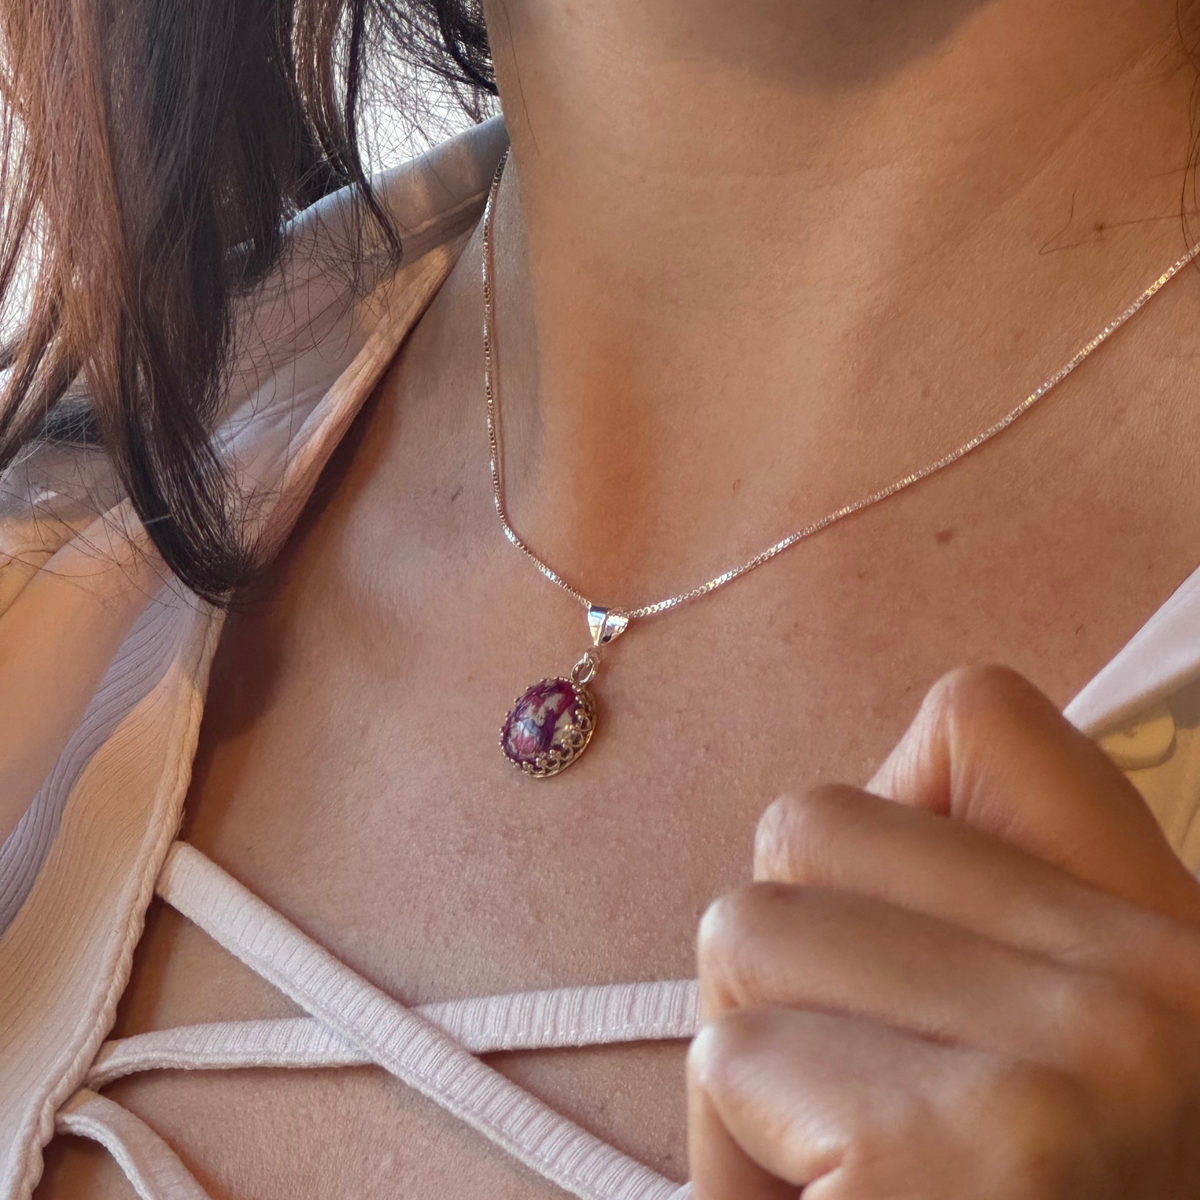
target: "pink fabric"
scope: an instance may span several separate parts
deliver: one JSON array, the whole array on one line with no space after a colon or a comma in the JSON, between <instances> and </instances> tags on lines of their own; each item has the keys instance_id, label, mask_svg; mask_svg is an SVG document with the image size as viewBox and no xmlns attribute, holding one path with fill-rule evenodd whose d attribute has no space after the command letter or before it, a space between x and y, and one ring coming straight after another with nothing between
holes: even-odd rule
<instances>
[{"instance_id":1,"label":"pink fabric","mask_svg":"<svg viewBox=\"0 0 1200 1200\"><path fill-rule=\"evenodd\" d=\"M140 1200L208 1200L207 1195L164 1141L143 1122L120 1106L106 1098L85 1089L79 1092L59 1112L56 1124L57 1132L85 1137L103 1144L121 1167Z\"/></svg>"},{"instance_id":2,"label":"pink fabric","mask_svg":"<svg viewBox=\"0 0 1200 1200\"><path fill-rule=\"evenodd\" d=\"M372 1062L372 1056L313 1017L299 1017L200 1024L151 1032L109 1042L102 1047L88 1073L84 1086L98 1091L118 1079L146 1071L166 1069L228 1069L266 1067L310 1068L366 1065Z\"/></svg>"},{"instance_id":3,"label":"pink fabric","mask_svg":"<svg viewBox=\"0 0 1200 1200\"><path fill-rule=\"evenodd\" d=\"M471 1054L660 1040L690 1040L698 1027L698 989L695 981L681 980L569 988L474 998L416 1006L411 1010L448 1034ZM371 1056L312 1016L192 1025L142 1034L104 1044L88 1074L85 1086L98 1090L120 1077L155 1069L225 1069L255 1067L305 1068L362 1065L374 1062Z\"/></svg>"},{"instance_id":4,"label":"pink fabric","mask_svg":"<svg viewBox=\"0 0 1200 1200\"><path fill-rule=\"evenodd\" d=\"M376 1062L575 1195L596 1200L680 1200L688 1192L570 1123L471 1056L471 1049L580 1044L631 1037L687 1037L694 1019L694 987L685 981L474 999L415 1012L374 988L192 850L179 846L159 877L178 824L221 618L175 585L156 589L155 564L102 459L39 447L0 477L0 834L17 827L0 850L0 1200L27 1200L41 1173L40 1148L56 1128L94 1137L114 1151L144 1200L193 1200L203 1194L164 1142L130 1113L80 1087L94 1063L92 1083L155 1066L247 1065L256 1055L282 1066L321 1060ZM238 330L239 359L217 440L259 497L269 546L285 538L323 465L457 258L505 141L502 125L489 123L381 182L380 194L400 221L405 264L365 299L338 288L337 257L351 212L344 196L324 200L296 222L289 268L254 300ZM164 895L302 1005L309 1017L145 1035L98 1051L113 1021L156 878ZM1088 732L1103 732L1200 675L1200 570L1068 707L1067 715Z\"/></svg>"},{"instance_id":5,"label":"pink fabric","mask_svg":"<svg viewBox=\"0 0 1200 1200\"><path fill-rule=\"evenodd\" d=\"M158 894L230 952L347 1042L356 1046L374 1062L496 1143L524 1164L582 1200L671 1200L680 1196L680 1187L585 1131L476 1058L436 1025L366 981L190 846L177 842L171 849L158 882Z\"/></svg>"},{"instance_id":6,"label":"pink fabric","mask_svg":"<svg viewBox=\"0 0 1200 1200\"><path fill-rule=\"evenodd\" d=\"M84 453L65 463L61 449L38 446L0 477L0 839L11 830L0 855L0 1199L27 1200L41 1173L41 1148L53 1134L56 1111L78 1088L112 1024L159 870L179 824L220 617L176 584L156 589L157 568L143 532L113 489L110 470ZM342 435L449 272L478 217L493 167L506 141L502 124L493 121L379 181L379 195L392 210L404 235L405 262L365 298L349 290L343 258L352 208L341 194L305 211L291 230L292 251L282 271L244 304L230 394L217 437L240 479L260 499L254 510L269 547L282 541Z\"/></svg>"}]
</instances>

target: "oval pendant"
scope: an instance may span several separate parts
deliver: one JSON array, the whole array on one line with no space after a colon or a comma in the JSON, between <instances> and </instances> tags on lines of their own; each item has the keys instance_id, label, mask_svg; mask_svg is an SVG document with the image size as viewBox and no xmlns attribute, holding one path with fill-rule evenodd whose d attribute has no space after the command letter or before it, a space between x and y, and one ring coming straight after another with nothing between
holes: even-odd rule
<instances>
[{"instance_id":1,"label":"oval pendant","mask_svg":"<svg viewBox=\"0 0 1200 1200\"><path fill-rule=\"evenodd\" d=\"M500 731L500 748L509 761L527 775L534 778L547 778L564 770L580 756L588 744L596 725L596 708L594 700L584 683L576 683L572 679L559 677L542 680L528 689L515 702Z\"/></svg>"}]
</instances>

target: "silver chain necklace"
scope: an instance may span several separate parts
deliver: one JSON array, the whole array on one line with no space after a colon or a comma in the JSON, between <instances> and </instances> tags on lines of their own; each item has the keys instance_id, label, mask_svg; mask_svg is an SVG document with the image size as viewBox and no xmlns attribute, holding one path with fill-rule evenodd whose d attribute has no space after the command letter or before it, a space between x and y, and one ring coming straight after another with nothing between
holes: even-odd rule
<instances>
[{"instance_id":1,"label":"silver chain necklace","mask_svg":"<svg viewBox=\"0 0 1200 1200\"><path fill-rule=\"evenodd\" d=\"M544 679L526 690L511 708L500 731L500 746L507 759L531 778L546 778L557 774L580 757L596 728L596 703L588 687L600 664L600 649L620 636L632 621L664 613L711 593L756 569L791 547L852 514L883 501L956 462L1013 424L1077 367L1123 325L1146 305L1169 281L1200 254L1200 243L1192 247L1062 366L1005 415L947 454L783 537L753 557L688 590L631 608L606 607L594 603L539 557L513 528L505 506L499 427L498 388L493 358L494 301L493 222L496 198L507 157L507 150L494 173L483 218L483 261L482 265L484 377L493 500L505 537L550 581L586 608L591 644L565 677Z\"/></svg>"}]
</instances>

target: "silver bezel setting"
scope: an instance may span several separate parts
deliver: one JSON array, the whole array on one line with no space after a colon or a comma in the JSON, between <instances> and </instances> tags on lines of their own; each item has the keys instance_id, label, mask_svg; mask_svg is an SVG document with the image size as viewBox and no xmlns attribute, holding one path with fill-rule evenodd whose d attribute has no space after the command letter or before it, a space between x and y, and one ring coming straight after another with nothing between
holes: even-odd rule
<instances>
[{"instance_id":1,"label":"silver bezel setting","mask_svg":"<svg viewBox=\"0 0 1200 1200\"><path fill-rule=\"evenodd\" d=\"M574 697L572 719L558 734L548 750L537 755L533 761L520 762L511 757L505 748L505 730L517 706L531 689L528 688L515 699L500 728L499 745L507 762L530 778L549 778L568 768L585 750L594 732L596 723L596 707L594 699L586 687L566 677L550 677L531 687L563 682L571 687Z\"/></svg>"}]
</instances>

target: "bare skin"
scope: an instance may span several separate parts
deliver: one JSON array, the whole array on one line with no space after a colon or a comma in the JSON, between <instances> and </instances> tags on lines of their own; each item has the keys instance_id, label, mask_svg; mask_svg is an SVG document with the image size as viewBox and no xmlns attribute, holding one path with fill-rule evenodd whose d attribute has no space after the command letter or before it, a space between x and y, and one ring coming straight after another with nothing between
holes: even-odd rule
<instances>
[{"instance_id":1,"label":"bare skin","mask_svg":"<svg viewBox=\"0 0 1200 1200\"><path fill-rule=\"evenodd\" d=\"M1200 1010L1200 884L1173 852L1134 785L1030 683L1000 667L952 671L930 691L910 729L864 790L835 784L776 801L760 821L755 850L755 882L723 897L706 912L697 942L704 1022L688 1053L691 1175L696 1200L792 1200L801 1186L806 1200L999 1200L1070 1196L1082 1200L1149 1200L1200 1195L1200 1155L1195 1136L1200 1098L1200 1059L1194 1037Z\"/></svg>"},{"instance_id":2,"label":"bare skin","mask_svg":"<svg viewBox=\"0 0 1200 1200\"><path fill-rule=\"evenodd\" d=\"M513 694L573 661L585 642L582 614L502 541L490 506L479 370L478 240L473 242L339 454L286 551L229 623L217 657L183 835L378 984L413 1002L525 988L693 975L695 926L710 901L749 878L756 820L774 796L824 780L867 781L935 679L957 663L1006 661L1065 704L1200 562L1193 359L1200 344L1200 283L1190 273L1021 425L977 456L783 557L722 593L632 632L610 654L599 683L604 725L585 760L541 787L516 776L495 750L495 729ZM868 6L842 27L837 3L511 0L488 8L516 169L506 176L498 217L500 329L511 505L518 526L555 566L603 601L629 605L692 585L790 529L937 456L998 416L1064 360L1181 250L1179 203L1192 77L1173 38L1173 4L1012 1ZM109 1089L169 1138L214 1197L531 1198L558 1194L377 1071L145 1076ZM598 1134L677 1179L688 1174L682 1045L500 1057L496 1065ZM116 1033L204 1020L287 1014L290 1006L171 912L153 909ZM53 1143L38 1199L129 1194L104 1154L65 1138Z\"/></svg>"}]
</instances>

